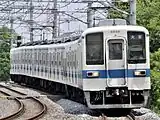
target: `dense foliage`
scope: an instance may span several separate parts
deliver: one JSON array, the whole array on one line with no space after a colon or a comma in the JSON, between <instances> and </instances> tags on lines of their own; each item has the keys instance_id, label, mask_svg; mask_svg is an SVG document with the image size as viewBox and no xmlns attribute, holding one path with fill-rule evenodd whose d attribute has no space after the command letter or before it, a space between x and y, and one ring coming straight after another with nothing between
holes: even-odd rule
<instances>
[{"instance_id":1,"label":"dense foliage","mask_svg":"<svg viewBox=\"0 0 160 120\"><path fill-rule=\"evenodd\" d=\"M150 34L150 48L151 52L157 51L160 46L160 21L159 23L160 14L159 9L160 11L160 0L138 0L137 3L138 1L137 8L137 24L140 25L144 26L149 30Z\"/></svg>"},{"instance_id":2,"label":"dense foliage","mask_svg":"<svg viewBox=\"0 0 160 120\"><path fill-rule=\"evenodd\" d=\"M4 27L0 28L0 81L5 81L9 79L10 63L10 36L11 36L8 28Z\"/></svg>"},{"instance_id":3,"label":"dense foliage","mask_svg":"<svg viewBox=\"0 0 160 120\"><path fill-rule=\"evenodd\" d=\"M160 82L160 49L157 49L159 50L151 54L151 79L152 85L151 94L152 98L151 103L151 108L155 111L160 114L160 86L159 88Z\"/></svg>"}]
</instances>

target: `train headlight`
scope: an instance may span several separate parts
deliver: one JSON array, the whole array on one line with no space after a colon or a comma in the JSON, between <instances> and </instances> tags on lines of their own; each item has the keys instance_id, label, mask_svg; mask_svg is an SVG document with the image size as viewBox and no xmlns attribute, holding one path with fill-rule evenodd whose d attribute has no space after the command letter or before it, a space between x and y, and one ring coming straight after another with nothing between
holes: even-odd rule
<instances>
[{"instance_id":1,"label":"train headlight","mask_svg":"<svg viewBox=\"0 0 160 120\"><path fill-rule=\"evenodd\" d=\"M90 78L94 78L99 77L99 72L97 71L88 71L87 73L87 77Z\"/></svg>"},{"instance_id":2,"label":"train headlight","mask_svg":"<svg viewBox=\"0 0 160 120\"><path fill-rule=\"evenodd\" d=\"M135 70L134 73L135 76L140 76L141 77L146 76L146 70Z\"/></svg>"}]
</instances>

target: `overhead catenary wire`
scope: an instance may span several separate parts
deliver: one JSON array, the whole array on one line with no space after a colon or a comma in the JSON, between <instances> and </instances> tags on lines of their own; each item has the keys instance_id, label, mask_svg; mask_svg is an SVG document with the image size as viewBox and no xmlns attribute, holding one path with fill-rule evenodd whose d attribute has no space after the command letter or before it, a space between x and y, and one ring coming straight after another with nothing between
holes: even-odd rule
<instances>
[{"instance_id":1,"label":"overhead catenary wire","mask_svg":"<svg viewBox=\"0 0 160 120\"><path fill-rule=\"evenodd\" d=\"M87 19L85 19L86 15L83 17L79 15L82 14L86 14L87 10L87 1L89 2L90 1L92 2L92 0L67 0L62 1L60 0L56 0L59 2L56 4L60 5L55 11L53 7L54 0L32 0L33 4L33 28L41 28L45 30L44 32L48 31L49 32L51 33L51 28L49 27L47 28L42 26L53 25L54 16L52 15L56 12L59 17L60 15L61 21L60 18L57 27L59 29L63 29L63 27L62 26L69 24L71 28L73 26L71 25L75 23L75 21L79 21L78 25L84 25L86 26L87 22L86 23ZM6 20L7 22L6 24L9 23L9 20L11 16L9 15L13 14L12 15L15 20L14 23L16 24L15 22L18 21L19 25L14 25L16 30L18 30L22 27L24 27L23 24L28 25L31 21L29 20L30 6L30 0L3 0L3 3L1 0L0 5L0 6L2 10L2 14L3 16L0 20L4 23L4 25ZM103 20L103 17L106 18L107 14L103 13L103 11L95 9L94 20L98 20L102 18ZM109 2L110 4L109 0L93 0L95 4L96 3L102 3L106 5L110 5ZM48 15L47 17L48 23L52 23L52 24L47 24L46 19L44 19L46 15ZM80 8L76 7L77 3L82 5ZM74 7L70 9L75 2L75 9ZM69 8L69 10L66 10L65 6ZM64 18L69 15L68 19ZM84 29L84 26L80 27ZM9 11L4 11L6 10L11 10ZM114 9L112 5L111 7ZM4 17L4 22L2 19L3 19ZM60 26L62 23L63 25L61 26ZM85 6L85 7L82 6L86 5ZM27 27L26 27L27 29L29 28Z\"/></svg>"}]
</instances>

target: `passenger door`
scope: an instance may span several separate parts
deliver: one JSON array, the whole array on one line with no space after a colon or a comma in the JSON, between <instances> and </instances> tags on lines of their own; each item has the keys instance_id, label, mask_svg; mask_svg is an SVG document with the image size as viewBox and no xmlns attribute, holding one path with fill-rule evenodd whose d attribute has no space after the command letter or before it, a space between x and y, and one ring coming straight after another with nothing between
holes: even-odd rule
<instances>
[{"instance_id":1,"label":"passenger door","mask_svg":"<svg viewBox=\"0 0 160 120\"><path fill-rule=\"evenodd\" d=\"M106 63L107 79L107 86L110 87L122 87L126 86L127 82L127 80L125 76L127 75L126 60L126 43L125 39L121 38L112 39L114 38L110 39L108 39L106 43Z\"/></svg>"}]
</instances>

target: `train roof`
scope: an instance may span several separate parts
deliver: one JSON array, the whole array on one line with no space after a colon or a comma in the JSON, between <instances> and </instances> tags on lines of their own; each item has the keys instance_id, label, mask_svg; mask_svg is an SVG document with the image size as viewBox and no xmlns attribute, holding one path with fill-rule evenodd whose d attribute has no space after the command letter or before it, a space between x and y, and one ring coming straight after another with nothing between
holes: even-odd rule
<instances>
[{"instance_id":1,"label":"train roof","mask_svg":"<svg viewBox=\"0 0 160 120\"><path fill-rule=\"evenodd\" d=\"M56 48L58 50L59 49L63 49L67 50L69 49L65 47L69 45L72 46L74 44L75 46L75 43L78 43L78 39L77 42L75 39L75 41L63 43L59 44L61 43L57 44L47 44L41 45L39 44L37 45L23 46L15 48L13 48L12 47L11 52L17 50L30 49L46 49L46 48L50 50L50 48L53 49L51 48ZM76 47L77 46L70 48L71 49L75 49Z\"/></svg>"},{"instance_id":2,"label":"train roof","mask_svg":"<svg viewBox=\"0 0 160 120\"><path fill-rule=\"evenodd\" d=\"M47 45L54 44L65 43L77 40L79 39L82 33L83 32L69 32L71 33L67 33L62 35L58 37L53 39L54 40L48 40L38 41L28 42L23 44L22 43L20 47L24 46L28 46L43 45Z\"/></svg>"},{"instance_id":3,"label":"train roof","mask_svg":"<svg viewBox=\"0 0 160 120\"><path fill-rule=\"evenodd\" d=\"M84 31L82 35L85 36L86 34L100 32L112 30L121 30L136 31L143 31L147 33L148 34L149 34L148 30L144 27L140 26L126 25L118 25L116 26L104 26L98 27L88 28L88 29Z\"/></svg>"},{"instance_id":4,"label":"train roof","mask_svg":"<svg viewBox=\"0 0 160 120\"><path fill-rule=\"evenodd\" d=\"M65 34L63 34L63 35L56 38L52 40L36 41L25 43L20 46L20 47L25 46L45 45L56 44L56 45L61 43L65 43L73 41L80 39L81 36L85 36L86 34L100 32L112 30L121 30L136 31L143 31L147 33L148 34L149 34L148 30L145 28L141 26L125 25L119 25L115 26L107 26L95 27L86 29L82 34L82 30L81 32L73 32Z\"/></svg>"}]
</instances>

